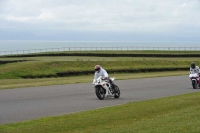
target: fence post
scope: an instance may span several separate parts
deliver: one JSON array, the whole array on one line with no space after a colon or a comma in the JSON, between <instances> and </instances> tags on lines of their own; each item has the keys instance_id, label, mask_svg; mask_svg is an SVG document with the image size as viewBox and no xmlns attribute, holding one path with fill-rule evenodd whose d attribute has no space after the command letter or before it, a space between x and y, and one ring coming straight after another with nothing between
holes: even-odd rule
<instances>
[{"instance_id":1,"label":"fence post","mask_svg":"<svg viewBox=\"0 0 200 133\"><path fill-rule=\"evenodd\" d=\"M48 49L49 49L49 52L54 52L59 51L57 52L64 51L72 51L70 50L79 51L87 51L91 50L92 51L109 50L113 51L114 50L118 51L122 50L121 51L137 50L158 50L175 51L192 51L196 51L200 50L200 47L190 47L192 46L185 47L181 47L177 46L171 47L153 47L149 46L145 47L135 46L124 46L126 47L121 46L111 47L113 46L109 47L69 47L55 48L36 49L22 50L6 51L0 51L0 55L13 55L26 54L34 54L44 52L48 52Z\"/></svg>"}]
</instances>

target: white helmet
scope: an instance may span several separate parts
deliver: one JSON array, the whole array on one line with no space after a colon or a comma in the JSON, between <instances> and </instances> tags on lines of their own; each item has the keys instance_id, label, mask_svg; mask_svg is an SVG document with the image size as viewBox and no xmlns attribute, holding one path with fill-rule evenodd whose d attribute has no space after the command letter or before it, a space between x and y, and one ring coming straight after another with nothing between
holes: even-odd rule
<instances>
[{"instance_id":1,"label":"white helmet","mask_svg":"<svg viewBox=\"0 0 200 133\"><path fill-rule=\"evenodd\" d=\"M96 65L95 68L96 73L98 71L99 72L101 68L101 66L100 65Z\"/></svg>"}]
</instances>

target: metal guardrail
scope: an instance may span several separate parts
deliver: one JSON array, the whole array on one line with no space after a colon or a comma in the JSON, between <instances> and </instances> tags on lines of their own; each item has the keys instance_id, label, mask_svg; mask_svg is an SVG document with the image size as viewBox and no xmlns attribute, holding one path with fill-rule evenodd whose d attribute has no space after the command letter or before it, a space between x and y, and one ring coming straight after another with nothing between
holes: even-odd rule
<instances>
[{"instance_id":1,"label":"metal guardrail","mask_svg":"<svg viewBox=\"0 0 200 133\"><path fill-rule=\"evenodd\" d=\"M54 48L38 49L21 50L9 51L0 51L0 56L16 55L27 54L33 54L49 52L56 52L73 51L104 51L109 50L118 51L122 51L139 50L156 50L173 51L200 51L200 47L65 47L61 48Z\"/></svg>"}]
</instances>

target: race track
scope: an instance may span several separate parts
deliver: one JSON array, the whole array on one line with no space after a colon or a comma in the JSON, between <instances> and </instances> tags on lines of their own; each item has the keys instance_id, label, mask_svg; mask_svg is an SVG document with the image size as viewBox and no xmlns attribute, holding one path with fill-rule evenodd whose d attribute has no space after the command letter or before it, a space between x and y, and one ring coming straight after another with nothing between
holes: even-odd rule
<instances>
[{"instance_id":1,"label":"race track","mask_svg":"<svg viewBox=\"0 0 200 133\"><path fill-rule=\"evenodd\" d=\"M146 100L176 95L194 92L199 92L200 89L193 89L189 80L188 76L173 76L169 77L149 78L143 79L121 80L115 82L119 87L121 91L121 97L118 99L111 98L107 98L104 100L100 100L96 97L95 92L91 83L86 83L63 85L48 86L25 88L0 90L0 124L4 124L9 123L29 120L48 116L52 116L87 110L126 103L129 102Z\"/></svg>"}]
</instances>

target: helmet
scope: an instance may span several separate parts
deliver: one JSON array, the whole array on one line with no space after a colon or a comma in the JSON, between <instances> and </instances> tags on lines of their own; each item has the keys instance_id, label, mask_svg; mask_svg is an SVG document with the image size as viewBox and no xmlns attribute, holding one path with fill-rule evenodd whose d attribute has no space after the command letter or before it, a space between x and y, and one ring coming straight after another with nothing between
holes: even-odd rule
<instances>
[{"instance_id":1,"label":"helmet","mask_svg":"<svg viewBox=\"0 0 200 133\"><path fill-rule=\"evenodd\" d=\"M100 65L96 65L95 68L96 73L98 71L99 72L101 68L101 66Z\"/></svg>"},{"instance_id":2,"label":"helmet","mask_svg":"<svg viewBox=\"0 0 200 133\"><path fill-rule=\"evenodd\" d=\"M196 68L196 66L194 62L191 63L191 68L194 69Z\"/></svg>"}]
</instances>

